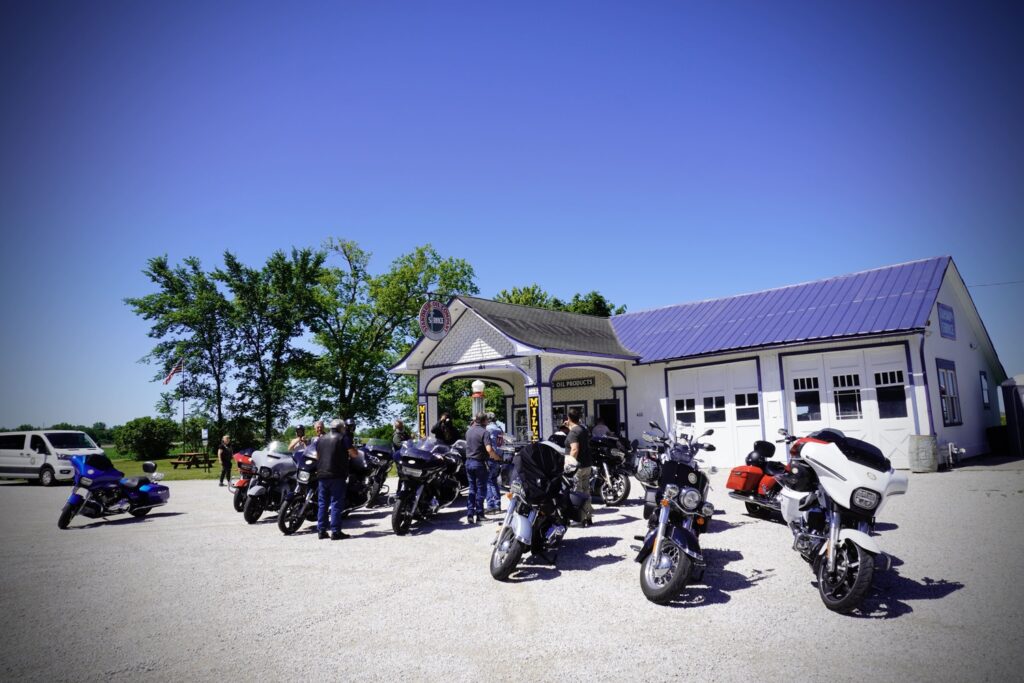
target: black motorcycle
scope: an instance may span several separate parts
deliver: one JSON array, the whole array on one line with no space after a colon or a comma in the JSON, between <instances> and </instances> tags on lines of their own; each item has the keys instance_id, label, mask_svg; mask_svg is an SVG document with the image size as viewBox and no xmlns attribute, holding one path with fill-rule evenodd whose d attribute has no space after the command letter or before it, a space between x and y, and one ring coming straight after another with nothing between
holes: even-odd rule
<instances>
[{"instance_id":1,"label":"black motorcycle","mask_svg":"<svg viewBox=\"0 0 1024 683\"><path fill-rule=\"evenodd\" d=\"M353 511L365 507L370 508L376 506L379 495L388 493L388 487L384 482L391 465L391 448L375 445L360 446L361 458L350 463L350 472L346 486L345 506L342 515L347 515ZM311 445L303 452L295 454L297 469L294 489L287 493L278 513L278 528L286 535L293 534L306 521L316 521L319 507L316 469L318 461L315 445Z\"/></svg>"},{"instance_id":2,"label":"black motorcycle","mask_svg":"<svg viewBox=\"0 0 1024 683\"><path fill-rule=\"evenodd\" d=\"M392 527L396 534L403 535L407 533L413 521L433 517L442 508L454 502L462 489L458 471L465 468L458 453L432 438L421 440L412 440L405 442L400 450L394 454L399 478L396 494L393 498Z\"/></svg>"},{"instance_id":3,"label":"black motorcycle","mask_svg":"<svg viewBox=\"0 0 1024 683\"><path fill-rule=\"evenodd\" d=\"M547 555L549 551L557 551L570 522L584 523L584 507L588 500L587 496L575 491L575 468L565 471L563 451L560 444L549 442L529 443L517 453L514 460L515 470L508 509L492 543L494 547L490 560L490 572L496 580L505 581L514 571L526 549L553 564L555 560Z\"/></svg>"},{"instance_id":4,"label":"black motorcycle","mask_svg":"<svg viewBox=\"0 0 1024 683\"><path fill-rule=\"evenodd\" d=\"M622 437L606 436L591 439L591 452L593 463L590 486L592 493L599 496L607 506L619 506L628 498L630 491L630 477L634 471L628 466L629 456L632 451L631 444Z\"/></svg>"},{"instance_id":5,"label":"black motorcycle","mask_svg":"<svg viewBox=\"0 0 1024 683\"><path fill-rule=\"evenodd\" d=\"M703 576L705 565L698 538L709 526L715 508L706 498L709 487L708 477L700 469L696 455L700 450L715 451L714 445L701 443L699 439L714 433L712 429L697 437L683 436L681 441L673 441L653 420L649 425L659 433L644 432L644 440L654 444L657 460L657 484L646 489L644 515L648 522L648 530L636 558L641 565L640 578L641 589L648 600L660 604L668 603L679 594L690 580L699 581Z\"/></svg>"}]
</instances>

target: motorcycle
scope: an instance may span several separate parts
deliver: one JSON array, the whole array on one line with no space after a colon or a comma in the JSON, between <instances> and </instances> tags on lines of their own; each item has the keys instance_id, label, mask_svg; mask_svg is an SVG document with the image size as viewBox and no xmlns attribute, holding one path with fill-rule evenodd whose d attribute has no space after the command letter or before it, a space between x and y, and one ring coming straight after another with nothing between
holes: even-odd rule
<instances>
[{"instance_id":1,"label":"motorcycle","mask_svg":"<svg viewBox=\"0 0 1024 683\"><path fill-rule=\"evenodd\" d=\"M240 477L235 481L229 485L229 490L233 495L233 506L236 512L242 512L244 507L249 485L255 474L256 468L253 464L251 455L253 451L251 449L247 449L234 454L233 457L239 471Z\"/></svg>"},{"instance_id":2,"label":"motorcycle","mask_svg":"<svg viewBox=\"0 0 1024 683\"><path fill-rule=\"evenodd\" d=\"M453 503L458 497L462 489L459 471L464 468L462 460L457 452L431 438L420 440L412 440L404 442L401 449L394 454L399 480L396 492L392 500L392 527L396 534L403 535L407 533L413 521L433 517L439 509Z\"/></svg>"},{"instance_id":3,"label":"motorcycle","mask_svg":"<svg viewBox=\"0 0 1024 683\"><path fill-rule=\"evenodd\" d=\"M285 535L293 534L306 521L316 521L318 512L318 488L316 482L316 473L318 461L315 445L311 445L301 452L296 452L295 459L297 468L294 488L286 493L278 514L278 528ZM346 515L355 510L364 507L374 507L378 496L388 492L388 486L383 483L392 462L385 456L390 455L390 449L375 445L366 445L359 447L363 462L351 462L350 473L346 486L345 506L342 515Z\"/></svg>"},{"instance_id":4,"label":"motorcycle","mask_svg":"<svg viewBox=\"0 0 1024 683\"><path fill-rule=\"evenodd\" d=\"M894 471L889 460L874 445L846 436L837 429L822 429L802 438L792 439L788 472L780 476L783 486L780 496L782 516L794 535L794 547L811 566L817 578L819 593L826 608L844 614L858 607L870 588L876 566L890 567L891 561L872 536L876 518L890 496L905 494L908 487L907 474ZM789 439L788 431L780 430L780 434Z\"/></svg>"},{"instance_id":5,"label":"motorcycle","mask_svg":"<svg viewBox=\"0 0 1024 683\"><path fill-rule=\"evenodd\" d=\"M786 470L786 463L769 460L776 451L775 445L766 441L758 440L753 444L753 449L745 459L745 465L734 467L731 471L726 484L730 497L744 502L747 512L752 516L764 519L781 516L779 494L782 488L779 478Z\"/></svg>"},{"instance_id":6,"label":"motorcycle","mask_svg":"<svg viewBox=\"0 0 1024 683\"><path fill-rule=\"evenodd\" d=\"M646 489L644 514L648 522L648 530L635 560L641 564L640 583L642 591L647 599L658 604L665 604L677 597L689 581L699 581L703 576L705 564L699 541L699 535L708 529L714 510L714 505L706 500L710 482L698 465L703 462L695 456L702 450L712 452L716 448L711 444L701 443L699 439L714 434L710 429L698 436L684 434L681 441L670 439L655 421L648 424L660 433L644 432L644 440L656 444L659 468L657 485Z\"/></svg>"},{"instance_id":7,"label":"motorcycle","mask_svg":"<svg viewBox=\"0 0 1024 683\"><path fill-rule=\"evenodd\" d=\"M74 470L73 488L58 518L58 528L66 529L76 514L94 519L127 512L137 518L145 517L154 507L166 504L169 499L169 488L159 483L164 475L156 472L157 466L152 462L143 463L144 476L125 478L122 472L116 469L105 454L74 455L69 459Z\"/></svg>"},{"instance_id":8,"label":"motorcycle","mask_svg":"<svg viewBox=\"0 0 1024 683\"><path fill-rule=\"evenodd\" d=\"M607 436L591 439L591 451L593 463L590 487L593 493L600 496L606 506L619 506L628 498L630 491L630 477L633 472L626 463L632 450L628 441L620 437Z\"/></svg>"},{"instance_id":9,"label":"motorcycle","mask_svg":"<svg viewBox=\"0 0 1024 683\"><path fill-rule=\"evenodd\" d=\"M587 495L575 491L575 467L565 470L562 445L549 441L528 444L515 455L515 475L507 497L509 504L502 522L495 535L490 561L490 572L493 578L503 582L512 574L526 549L552 563L554 559L547 556L547 552L558 549L570 522L584 523L584 507L589 500Z\"/></svg>"},{"instance_id":10,"label":"motorcycle","mask_svg":"<svg viewBox=\"0 0 1024 683\"><path fill-rule=\"evenodd\" d=\"M243 517L247 523L254 524L266 509L279 509L287 492L291 490L293 481L296 475L297 467L292 453L288 451L286 443L279 441L272 441L263 449L252 452L252 460L257 472L247 487L247 494L243 508Z\"/></svg>"}]
</instances>

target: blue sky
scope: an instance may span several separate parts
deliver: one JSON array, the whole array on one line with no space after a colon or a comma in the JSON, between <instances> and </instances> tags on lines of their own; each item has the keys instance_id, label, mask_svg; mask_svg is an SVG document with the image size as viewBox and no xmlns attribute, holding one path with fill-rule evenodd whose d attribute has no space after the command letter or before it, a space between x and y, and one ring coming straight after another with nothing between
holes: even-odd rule
<instances>
[{"instance_id":1,"label":"blue sky","mask_svg":"<svg viewBox=\"0 0 1024 683\"><path fill-rule=\"evenodd\" d=\"M212 266L228 248L255 265L275 249L319 244L327 235L353 239L372 252L378 268L421 242L474 263L482 295L534 281L560 297L595 288L632 310L757 290L941 254L952 254L968 284L1024 280L1024 39L1024 6L965 3L745 3L451 2L207 3L5 3L0 12L0 224L4 237L0 306L7 323L0 327L0 424L104 421L111 425L152 411L161 386L149 381L155 369L136 363L151 347L146 328L120 301L150 291L141 272L148 257L166 253L174 261L194 254ZM1024 373L1023 284L971 290L1008 373Z\"/></svg>"}]
</instances>

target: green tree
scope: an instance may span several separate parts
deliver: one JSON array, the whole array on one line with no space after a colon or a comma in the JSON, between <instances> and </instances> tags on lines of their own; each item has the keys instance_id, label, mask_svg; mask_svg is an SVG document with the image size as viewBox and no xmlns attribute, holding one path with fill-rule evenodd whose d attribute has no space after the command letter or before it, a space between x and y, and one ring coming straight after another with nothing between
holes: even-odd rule
<instances>
[{"instance_id":1,"label":"green tree","mask_svg":"<svg viewBox=\"0 0 1024 683\"><path fill-rule=\"evenodd\" d=\"M204 411L213 415L216 425L223 428L228 394L226 385L236 350L230 304L218 287L213 275L203 270L200 260L193 257L186 258L182 265L171 267L166 256L151 258L143 272L157 289L154 293L124 300L136 314L152 324L148 336L159 341L143 361L160 366L153 380L163 379L180 360L184 364L175 391L163 393L157 413L170 417L168 406L182 399L196 399L202 403Z\"/></svg>"},{"instance_id":2,"label":"green tree","mask_svg":"<svg viewBox=\"0 0 1024 683\"><path fill-rule=\"evenodd\" d=\"M376 421L393 395L396 378L388 372L389 367L406 351L419 335L416 318L428 292L443 301L457 293L476 293L473 267L462 259L444 258L427 244L395 259L384 274L372 275L369 271L370 254L351 241L338 239L326 242L325 248L342 262L340 267L323 268L314 291L307 319L316 343L324 353L307 360L302 369L301 413L312 415L334 415Z\"/></svg>"},{"instance_id":3,"label":"green tree","mask_svg":"<svg viewBox=\"0 0 1024 683\"><path fill-rule=\"evenodd\" d=\"M274 252L262 268L257 269L244 265L231 252L225 252L223 269L216 270L214 277L225 284L232 295L229 319L237 339L234 377L239 381L232 406L236 413L252 415L259 421L264 439L270 440L276 427L284 424L292 404L292 378L296 368L309 363L309 354L295 346L294 341L303 333L303 319L312 307L311 294L321 278L325 253L308 249L293 249L289 257L281 251Z\"/></svg>"},{"instance_id":4,"label":"green tree","mask_svg":"<svg viewBox=\"0 0 1024 683\"><path fill-rule=\"evenodd\" d=\"M514 304L604 317L620 314L626 311L626 306L616 306L597 291L591 291L585 294L575 293L571 300L566 302L552 296L534 283L523 287L514 287L508 290L500 290L493 300Z\"/></svg>"},{"instance_id":5,"label":"green tree","mask_svg":"<svg viewBox=\"0 0 1024 683\"><path fill-rule=\"evenodd\" d=\"M180 426L169 420L162 418L141 417L130 421L115 430L114 437L115 446L121 454L131 454L135 460L149 460L163 457L168 453L173 442L180 433Z\"/></svg>"}]
</instances>

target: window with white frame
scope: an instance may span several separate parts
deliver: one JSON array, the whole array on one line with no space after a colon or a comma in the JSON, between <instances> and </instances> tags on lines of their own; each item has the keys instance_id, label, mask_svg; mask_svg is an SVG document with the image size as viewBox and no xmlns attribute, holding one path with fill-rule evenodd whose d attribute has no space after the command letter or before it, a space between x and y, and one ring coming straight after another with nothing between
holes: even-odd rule
<instances>
[{"instance_id":1,"label":"window with white frame","mask_svg":"<svg viewBox=\"0 0 1024 683\"><path fill-rule=\"evenodd\" d=\"M833 397L836 413L837 420L863 419L859 373L833 376Z\"/></svg>"},{"instance_id":2,"label":"window with white frame","mask_svg":"<svg viewBox=\"0 0 1024 683\"><path fill-rule=\"evenodd\" d=\"M986 371L980 371L981 395L982 395L983 409L987 410L991 408L988 377Z\"/></svg>"},{"instance_id":3,"label":"window with white frame","mask_svg":"<svg viewBox=\"0 0 1024 683\"><path fill-rule=\"evenodd\" d=\"M819 381L817 377L802 377L794 379L794 399L797 421L821 421L821 405L819 389Z\"/></svg>"},{"instance_id":4,"label":"window with white frame","mask_svg":"<svg viewBox=\"0 0 1024 683\"><path fill-rule=\"evenodd\" d=\"M747 420L758 420L760 416L759 413L758 393L742 393L740 394L735 394L736 418L738 421Z\"/></svg>"},{"instance_id":5,"label":"window with white frame","mask_svg":"<svg viewBox=\"0 0 1024 683\"><path fill-rule=\"evenodd\" d=\"M693 424L696 420L695 405L695 398L675 399L675 419L677 423Z\"/></svg>"},{"instance_id":6,"label":"window with white frame","mask_svg":"<svg viewBox=\"0 0 1024 683\"><path fill-rule=\"evenodd\" d=\"M900 370L874 373L877 405L880 419L907 418L906 391L904 381L904 372Z\"/></svg>"},{"instance_id":7,"label":"window with white frame","mask_svg":"<svg viewBox=\"0 0 1024 683\"><path fill-rule=\"evenodd\" d=\"M703 399L703 422L706 423L726 422L725 403L725 395L721 396L705 396Z\"/></svg>"},{"instance_id":8,"label":"window with white frame","mask_svg":"<svg viewBox=\"0 0 1024 683\"><path fill-rule=\"evenodd\" d=\"M941 407L944 427L962 425L962 418L956 374L954 362L942 359L936 359Z\"/></svg>"}]
</instances>

